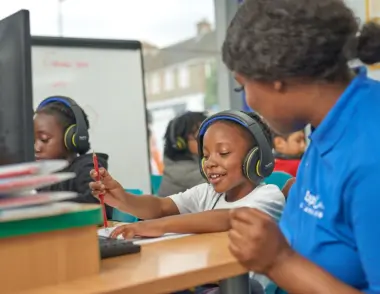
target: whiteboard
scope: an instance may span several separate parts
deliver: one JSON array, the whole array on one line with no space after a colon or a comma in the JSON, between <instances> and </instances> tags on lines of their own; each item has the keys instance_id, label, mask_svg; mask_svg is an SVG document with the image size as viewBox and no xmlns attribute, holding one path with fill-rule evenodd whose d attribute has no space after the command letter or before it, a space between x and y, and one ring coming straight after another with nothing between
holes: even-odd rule
<instances>
[{"instance_id":1,"label":"whiteboard","mask_svg":"<svg viewBox=\"0 0 380 294\"><path fill-rule=\"evenodd\" d=\"M97 152L107 153L109 157L109 171L125 188L140 189L145 193L151 193L149 148L148 142L146 108L143 80L141 45L138 41L117 41L40 37L34 37L32 43L33 102L35 109L43 99L49 96L60 95L71 97L83 108L89 117L90 125L89 131L91 147Z\"/></svg>"}]
</instances>

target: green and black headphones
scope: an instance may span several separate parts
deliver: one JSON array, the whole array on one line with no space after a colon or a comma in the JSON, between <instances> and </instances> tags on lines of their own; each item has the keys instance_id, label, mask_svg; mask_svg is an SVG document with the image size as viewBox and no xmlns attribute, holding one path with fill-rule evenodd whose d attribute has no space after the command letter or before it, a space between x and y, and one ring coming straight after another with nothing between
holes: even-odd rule
<instances>
[{"instance_id":1,"label":"green and black headphones","mask_svg":"<svg viewBox=\"0 0 380 294\"><path fill-rule=\"evenodd\" d=\"M89 149L90 146L89 141L89 137L88 128L81 108L75 101L68 97L62 96L52 96L43 100L38 106L37 111L49 104L55 102L61 103L71 109L74 115L76 123L70 126L65 130L64 135L64 144L67 150L71 152L82 154L86 153Z\"/></svg>"},{"instance_id":2,"label":"green and black headphones","mask_svg":"<svg viewBox=\"0 0 380 294\"><path fill-rule=\"evenodd\" d=\"M207 130L213 122L222 120L234 122L246 128L251 133L257 144L257 145L248 152L244 159L242 168L244 176L246 176L251 182L258 183L271 174L274 168L274 157L269 143L260 124L253 118L241 111L231 110L223 111L209 117L200 126L198 138L198 148L200 160L199 161L200 170L203 177L208 181L204 166L205 160L203 152L203 138Z\"/></svg>"},{"instance_id":3,"label":"green and black headphones","mask_svg":"<svg viewBox=\"0 0 380 294\"><path fill-rule=\"evenodd\" d=\"M170 122L169 129L170 129L169 134L170 141L173 149L180 151L185 150L186 150L187 146L187 143L185 139L180 135L177 134L183 134L184 130L185 132L184 128L180 130L176 130L177 125L176 123L179 117L183 116L184 114L181 115L176 117Z\"/></svg>"}]
</instances>

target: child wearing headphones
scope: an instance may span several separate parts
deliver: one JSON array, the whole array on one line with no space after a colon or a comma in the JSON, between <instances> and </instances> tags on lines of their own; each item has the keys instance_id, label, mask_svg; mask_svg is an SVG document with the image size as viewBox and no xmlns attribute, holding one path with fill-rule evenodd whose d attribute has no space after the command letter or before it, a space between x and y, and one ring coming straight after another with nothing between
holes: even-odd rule
<instances>
[{"instance_id":1,"label":"child wearing headphones","mask_svg":"<svg viewBox=\"0 0 380 294\"><path fill-rule=\"evenodd\" d=\"M287 173L295 177L303 154L305 150L306 146L305 134L303 130L286 135L281 135L273 132L273 140L275 160L275 164L274 171L282 171Z\"/></svg>"},{"instance_id":2,"label":"child wearing headphones","mask_svg":"<svg viewBox=\"0 0 380 294\"><path fill-rule=\"evenodd\" d=\"M183 192L205 181L199 170L199 162L197 138L199 126L208 117L202 112L196 112L188 111L178 116L169 122L165 135L164 156L164 171L161 184L158 193L159 196L167 196Z\"/></svg>"},{"instance_id":3,"label":"child wearing headphones","mask_svg":"<svg viewBox=\"0 0 380 294\"><path fill-rule=\"evenodd\" d=\"M60 159L64 159L68 161L70 165L63 171L76 173L76 178L41 189L44 191L72 191L78 193L78 197L69 201L81 203L99 203L92 195L88 185L92 180L89 173L93 167L92 154L86 154L90 148L88 131L89 127L89 122L86 113L71 98L60 96L49 97L41 102L35 113L34 120L34 132L35 140L34 147L36 160ZM105 168L108 168L108 154L97 153L99 164ZM112 218L112 208L107 206L107 217Z\"/></svg>"},{"instance_id":4,"label":"child wearing headphones","mask_svg":"<svg viewBox=\"0 0 380 294\"><path fill-rule=\"evenodd\" d=\"M111 237L122 235L127 239L137 235L151 237L160 236L167 232L176 233L205 233L226 231L230 228L229 217L229 209L244 206L252 207L262 210L275 219L279 219L285 202L284 196L276 185L263 185L261 180L271 174L274 164L272 150L272 143L270 130L256 114L237 111L225 111L212 116L204 121L200 127L198 141L200 158L199 163L201 172L207 182L168 197L160 198L149 195L135 196L124 191L123 187L103 168L99 169L101 181L89 183L94 197L104 193L105 202L112 206L146 220L131 224L120 226L113 230ZM97 174L93 169L90 176L96 181Z\"/></svg>"}]
</instances>

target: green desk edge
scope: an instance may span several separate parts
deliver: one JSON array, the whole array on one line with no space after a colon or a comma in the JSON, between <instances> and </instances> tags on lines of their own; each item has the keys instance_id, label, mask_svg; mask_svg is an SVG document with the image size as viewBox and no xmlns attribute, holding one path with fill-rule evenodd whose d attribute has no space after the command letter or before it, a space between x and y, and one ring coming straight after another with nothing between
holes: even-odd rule
<instances>
[{"instance_id":1,"label":"green desk edge","mask_svg":"<svg viewBox=\"0 0 380 294\"><path fill-rule=\"evenodd\" d=\"M56 215L37 218L9 221L0 222L0 238L5 238L40 233L57 230L62 230L71 228L88 226L93 225L98 225L102 223L102 217L101 208L94 207L94 208L64 213Z\"/></svg>"}]
</instances>

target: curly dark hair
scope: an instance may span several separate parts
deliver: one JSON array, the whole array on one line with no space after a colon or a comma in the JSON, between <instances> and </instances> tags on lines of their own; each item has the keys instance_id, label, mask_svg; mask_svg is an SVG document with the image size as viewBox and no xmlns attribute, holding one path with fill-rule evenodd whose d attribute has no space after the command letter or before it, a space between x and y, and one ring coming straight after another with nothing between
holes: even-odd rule
<instances>
[{"instance_id":1,"label":"curly dark hair","mask_svg":"<svg viewBox=\"0 0 380 294\"><path fill-rule=\"evenodd\" d=\"M265 81L272 81L296 78L329 81L347 79L349 75L348 61L357 58L366 64L373 64L380 61L380 26L373 22L365 24L359 34L359 23L352 12L342 0L246 0L239 8L228 29L222 50L223 61L231 71L236 72L250 79Z\"/></svg>"},{"instance_id":2,"label":"curly dark hair","mask_svg":"<svg viewBox=\"0 0 380 294\"><path fill-rule=\"evenodd\" d=\"M70 126L76 123L76 120L73 112L69 107L64 104L60 102L51 102L40 108L36 111L36 114L41 113L42 113L54 116L62 127L64 131ZM85 111L81 108L86 125L87 129L91 128L90 127L88 117ZM87 153L90 149L90 148L83 153L83 154Z\"/></svg>"}]
</instances>

